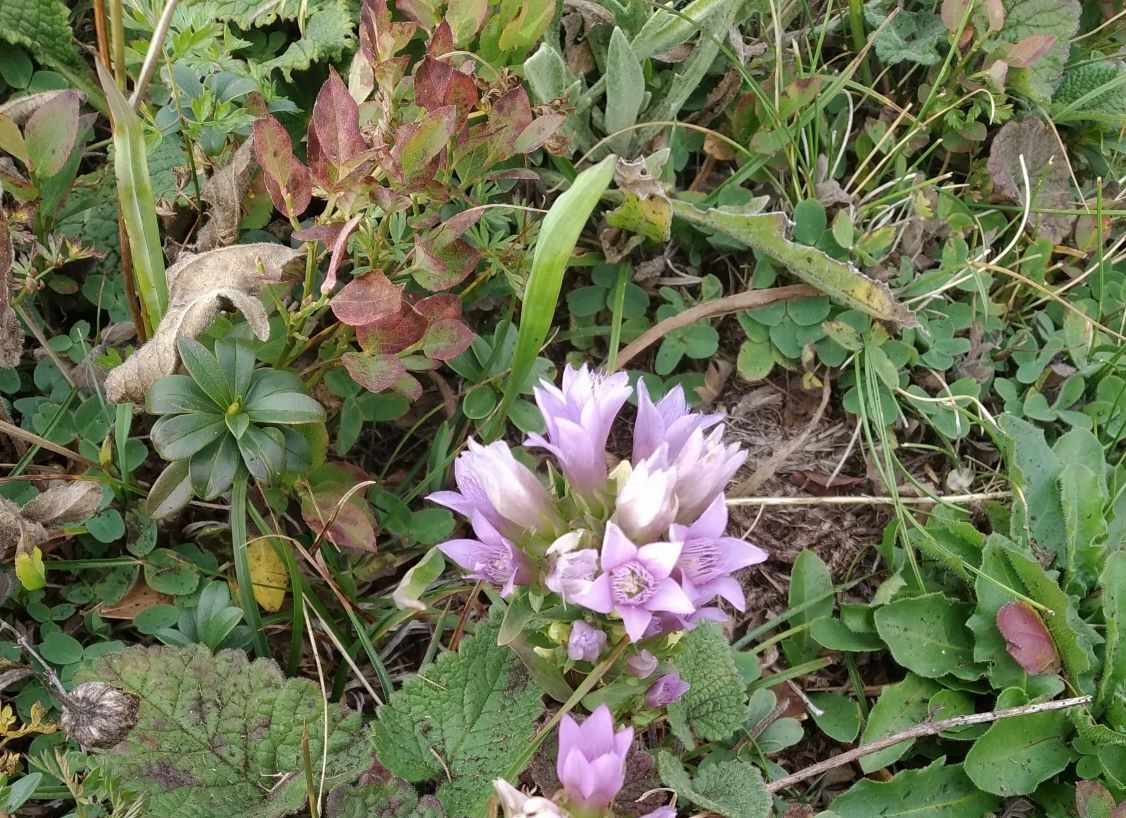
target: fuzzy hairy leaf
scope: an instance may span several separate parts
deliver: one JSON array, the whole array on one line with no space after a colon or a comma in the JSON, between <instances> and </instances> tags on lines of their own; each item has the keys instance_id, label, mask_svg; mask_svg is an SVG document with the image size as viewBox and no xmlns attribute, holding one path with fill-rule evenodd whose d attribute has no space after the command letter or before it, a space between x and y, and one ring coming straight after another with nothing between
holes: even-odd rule
<instances>
[{"instance_id":1,"label":"fuzzy hairy leaf","mask_svg":"<svg viewBox=\"0 0 1126 818\"><path fill-rule=\"evenodd\" d=\"M750 764L736 761L724 761L700 767L691 778L678 759L669 752L662 749L658 753L661 780L681 797L707 811L729 818L766 818L772 814L772 799L767 792L759 769Z\"/></svg>"},{"instance_id":2,"label":"fuzzy hairy leaf","mask_svg":"<svg viewBox=\"0 0 1126 818\"><path fill-rule=\"evenodd\" d=\"M668 720L675 736L690 747L694 746L693 734L707 741L716 741L726 739L742 726L748 715L748 706L744 683L735 664L731 649L719 626L705 621L684 635L680 652L672 661L684 681L690 684L688 691L677 701L668 706Z\"/></svg>"},{"instance_id":3,"label":"fuzzy hairy leaf","mask_svg":"<svg viewBox=\"0 0 1126 818\"><path fill-rule=\"evenodd\" d=\"M995 37L1000 43L1014 45L1031 36L1053 37L1055 42L1044 55L1026 67L1010 68L1007 75L1007 86L1037 103L1047 103L1060 82L1070 49L1070 40L1077 33L1082 8L1078 0L1002 0L1005 12L1004 24Z\"/></svg>"},{"instance_id":4,"label":"fuzzy hairy leaf","mask_svg":"<svg viewBox=\"0 0 1126 818\"><path fill-rule=\"evenodd\" d=\"M519 758L534 729L534 723L543 710L542 694L514 653L496 644L498 625L496 618L480 625L476 636L464 640L457 654L447 653L417 677L407 680L386 706L380 707L374 730L375 745L381 763L406 781L443 781L436 794L449 815L477 815L491 796L491 782Z\"/></svg>"},{"instance_id":5,"label":"fuzzy hairy leaf","mask_svg":"<svg viewBox=\"0 0 1126 818\"><path fill-rule=\"evenodd\" d=\"M315 63L340 59L346 49L350 49L355 41L355 17L346 3L336 0L319 6L309 16L305 24L304 36L299 39L294 39L280 55L263 63L261 68L265 75L279 70L289 81L293 72L305 70Z\"/></svg>"},{"instance_id":6,"label":"fuzzy hairy leaf","mask_svg":"<svg viewBox=\"0 0 1126 818\"><path fill-rule=\"evenodd\" d=\"M873 45L879 59L886 65L908 62L925 66L936 65L942 58L939 46L947 41L946 26L939 15L929 11L904 11L901 6L895 17L885 24L890 13L884 1L880 0L864 6L864 15L869 25L879 30L874 36Z\"/></svg>"},{"instance_id":7,"label":"fuzzy hairy leaf","mask_svg":"<svg viewBox=\"0 0 1126 818\"><path fill-rule=\"evenodd\" d=\"M337 705L326 705L316 685L304 679L286 679L277 664L267 660L250 661L242 651L225 650L214 655L203 645L178 650L165 647L130 647L102 658L79 672L80 681L104 681L139 697L139 723L113 751L96 756L94 761L120 788L145 797L145 814L173 818L274 818L300 809L307 796L301 752L302 727L307 726L314 775L319 777L321 756L327 757L326 780L329 786L354 778L370 764L370 752L359 715ZM327 756L322 745L326 708L329 721Z\"/></svg>"},{"instance_id":8,"label":"fuzzy hairy leaf","mask_svg":"<svg viewBox=\"0 0 1126 818\"><path fill-rule=\"evenodd\" d=\"M1053 98L1053 117L1056 121L1085 120L1095 120L1115 129L1121 121L1122 111L1126 109L1126 63L1107 60L1099 62L1087 62L1066 70Z\"/></svg>"},{"instance_id":9,"label":"fuzzy hairy leaf","mask_svg":"<svg viewBox=\"0 0 1126 818\"><path fill-rule=\"evenodd\" d=\"M72 33L67 6L59 0L4 0L0 5L0 39L25 47L40 61L58 70L89 93L97 86L89 79L89 69L72 43Z\"/></svg>"},{"instance_id":10,"label":"fuzzy hairy leaf","mask_svg":"<svg viewBox=\"0 0 1126 818\"><path fill-rule=\"evenodd\" d=\"M998 799L979 790L967 776L961 765L943 766L943 759L938 759L923 769L902 771L887 781L862 780L830 804L831 811L840 818L870 818L874 816L909 816L913 818L959 818L989 814L998 806Z\"/></svg>"}]
</instances>

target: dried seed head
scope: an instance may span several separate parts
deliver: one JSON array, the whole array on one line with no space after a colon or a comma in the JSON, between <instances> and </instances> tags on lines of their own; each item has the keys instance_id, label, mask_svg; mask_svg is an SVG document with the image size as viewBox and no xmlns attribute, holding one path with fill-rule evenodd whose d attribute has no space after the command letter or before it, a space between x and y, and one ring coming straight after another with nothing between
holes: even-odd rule
<instances>
[{"instance_id":1,"label":"dried seed head","mask_svg":"<svg viewBox=\"0 0 1126 818\"><path fill-rule=\"evenodd\" d=\"M106 748L114 746L124 738L138 721L138 698L105 682L90 682L78 686L68 696L62 712L61 723L67 734L84 748Z\"/></svg>"}]
</instances>

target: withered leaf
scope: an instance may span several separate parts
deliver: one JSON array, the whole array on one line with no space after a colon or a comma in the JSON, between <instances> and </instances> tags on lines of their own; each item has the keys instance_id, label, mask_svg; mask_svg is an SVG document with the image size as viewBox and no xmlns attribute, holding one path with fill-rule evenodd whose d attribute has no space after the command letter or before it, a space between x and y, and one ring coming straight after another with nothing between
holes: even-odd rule
<instances>
[{"instance_id":1,"label":"withered leaf","mask_svg":"<svg viewBox=\"0 0 1126 818\"><path fill-rule=\"evenodd\" d=\"M998 629L1006 641L1007 650L1014 660L1029 674L1040 674L1059 666L1059 657L1053 640L1043 621L1035 610L1025 602L1012 602L1003 606L997 613L996 622Z\"/></svg>"},{"instance_id":2,"label":"withered leaf","mask_svg":"<svg viewBox=\"0 0 1126 818\"><path fill-rule=\"evenodd\" d=\"M103 496L102 486L99 482L75 480L71 481L59 481L39 494L22 507L4 498L0 498L0 555L5 559L9 558L13 549L19 553L30 553L32 549L47 540L49 527L59 527L81 523L93 516L99 510Z\"/></svg>"},{"instance_id":3,"label":"withered leaf","mask_svg":"<svg viewBox=\"0 0 1126 818\"><path fill-rule=\"evenodd\" d=\"M221 310L233 307L241 311L258 338L267 340L270 332L267 314L258 296L268 285L282 282L287 265L302 255L301 251L270 243L255 243L216 249L180 260L168 270L169 288L169 306L153 337L122 364L110 372L105 384L107 396L114 404L127 401L142 404L148 388L159 378L174 372L178 362L177 341L185 337L195 338L206 330Z\"/></svg>"},{"instance_id":4,"label":"withered leaf","mask_svg":"<svg viewBox=\"0 0 1126 818\"><path fill-rule=\"evenodd\" d=\"M23 351L23 332L11 305L11 291L12 287L11 272L14 262L14 255L10 231L6 220L0 215L0 367L13 368L18 365Z\"/></svg>"},{"instance_id":5,"label":"withered leaf","mask_svg":"<svg viewBox=\"0 0 1126 818\"><path fill-rule=\"evenodd\" d=\"M197 236L196 249L197 253L204 253L218 247L233 244L237 239L239 226L242 216L242 203L253 180L256 162L253 136L238 148L227 165L215 171L201 189L201 198L208 206L208 220Z\"/></svg>"}]
</instances>

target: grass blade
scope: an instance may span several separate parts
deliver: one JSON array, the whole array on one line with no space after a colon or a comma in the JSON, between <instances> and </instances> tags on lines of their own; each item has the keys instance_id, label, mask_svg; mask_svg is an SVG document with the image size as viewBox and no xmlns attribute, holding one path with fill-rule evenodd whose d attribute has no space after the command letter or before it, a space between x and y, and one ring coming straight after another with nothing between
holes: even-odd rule
<instances>
[{"instance_id":1,"label":"grass blade","mask_svg":"<svg viewBox=\"0 0 1126 818\"><path fill-rule=\"evenodd\" d=\"M113 119L114 162L119 201L128 236L136 284L143 308L147 337L151 335L166 310L168 296L164 262L141 120L133 110L104 66L98 63L98 72Z\"/></svg>"},{"instance_id":2,"label":"grass blade","mask_svg":"<svg viewBox=\"0 0 1126 818\"><path fill-rule=\"evenodd\" d=\"M579 174L570 188L555 201L542 223L533 257L531 270L525 290L515 349L501 404L484 436L491 439L500 435L509 408L532 369L533 364L550 330L561 289L563 276L581 232L599 199L610 183L617 159L613 154Z\"/></svg>"}]
</instances>

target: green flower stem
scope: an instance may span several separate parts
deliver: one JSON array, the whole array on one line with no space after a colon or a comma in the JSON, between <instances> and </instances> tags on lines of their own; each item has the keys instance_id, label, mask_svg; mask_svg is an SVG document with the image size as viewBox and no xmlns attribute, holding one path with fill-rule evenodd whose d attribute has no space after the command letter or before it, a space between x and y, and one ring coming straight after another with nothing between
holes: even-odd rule
<instances>
[{"instance_id":1,"label":"green flower stem","mask_svg":"<svg viewBox=\"0 0 1126 818\"><path fill-rule=\"evenodd\" d=\"M249 476L244 472L234 480L231 496L230 525L236 577L240 602L247 623L253 632L253 647L256 655L263 658L268 656L268 647L263 630L258 606L253 593L253 586L248 555L247 530L247 497Z\"/></svg>"},{"instance_id":2,"label":"green flower stem","mask_svg":"<svg viewBox=\"0 0 1126 818\"><path fill-rule=\"evenodd\" d=\"M516 781L521 772L527 765L538 748L559 723L564 715L569 713L595 686L615 664L629 644L628 636L624 636L615 645L609 656L595 667L563 705L533 738L519 758L506 772L504 778L508 781Z\"/></svg>"}]
</instances>

